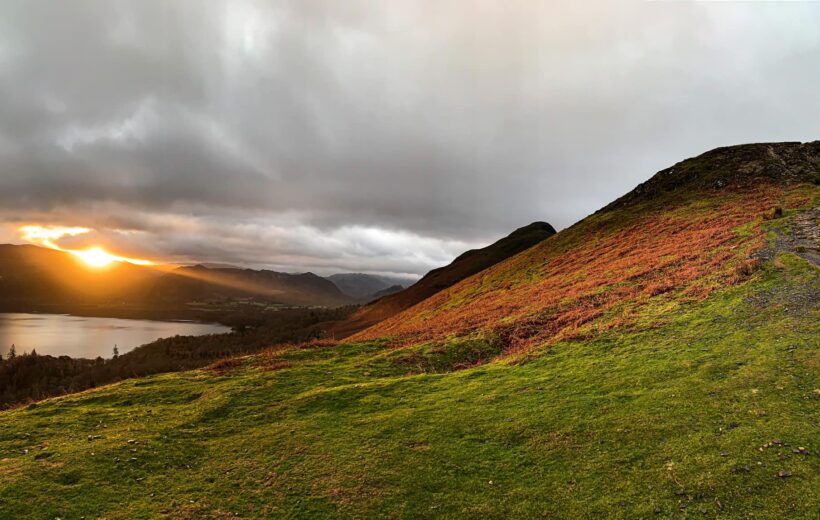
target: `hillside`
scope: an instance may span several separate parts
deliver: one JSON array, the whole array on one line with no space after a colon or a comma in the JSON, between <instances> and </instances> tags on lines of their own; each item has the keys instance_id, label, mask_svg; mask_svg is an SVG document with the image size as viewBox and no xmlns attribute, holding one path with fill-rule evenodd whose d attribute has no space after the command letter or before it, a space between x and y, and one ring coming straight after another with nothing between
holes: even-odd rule
<instances>
[{"instance_id":1,"label":"hillside","mask_svg":"<svg viewBox=\"0 0 820 520\"><path fill-rule=\"evenodd\" d=\"M402 289L413 282L409 279L402 279L395 277L378 276L374 275L359 273L339 273L325 277L332 282L346 295L358 301L367 302L378 296L383 296L386 294L378 294L389 289L393 292L398 292L393 289L397 285Z\"/></svg>"},{"instance_id":2,"label":"hillside","mask_svg":"<svg viewBox=\"0 0 820 520\"><path fill-rule=\"evenodd\" d=\"M405 287L398 285L393 285L375 293L371 295L371 299L374 301L397 293L403 291Z\"/></svg>"},{"instance_id":3,"label":"hillside","mask_svg":"<svg viewBox=\"0 0 820 520\"><path fill-rule=\"evenodd\" d=\"M757 266L752 254L763 246L763 217L783 209L809 205L820 173L820 142L748 145L717 149L668 168L604 209L529 250L476 275L351 338L357 340L391 337L400 344L480 332L492 335L506 352L526 351L547 341L581 338L615 327L635 325L645 309L665 300L677 302L703 299L717 288L739 282Z\"/></svg>"},{"instance_id":4,"label":"hillside","mask_svg":"<svg viewBox=\"0 0 820 520\"><path fill-rule=\"evenodd\" d=\"M66 305L82 305L120 302L134 298L162 275L161 271L124 263L116 263L104 269L91 268L71 254L29 245L7 245L0 245L0 309L22 310L31 306L61 304Z\"/></svg>"},{"instance_id":5,"label":"hillside","mask_svg":"<svg viewBox=\"0 0 820 520\"><path fill-rule=\"evenodd\" d=\"M353 303L333 283L312 273L292 274L236 268L210 268L199 266L175 268L171 266L146 267L125 263L115 263L104 268L91 268L69 253L28 245L0 245L0 310L15 311L92 312L93 308L110 311L114 307L141 313L143 307L160 307L166 310L185 309L188 303L207 300L224 301L250 298L265 302L289 305L318 306L337 306Z\"/></svg>"},{"instance_id":6,"label":"hillside","mask_svg":"<svg viewBox=\"0 0 820 520\"><path fill-rule=\"evenodd\" d=\"M0 414L0 518L43 518L418 517L455 518L816 518L818 502L820 394L818 230L820 142L746 145L719 149L675 165L609 206L543 242L462 281L346 340L277 347L263 354L221 362L206 370L136 379Z\"/></svg>"},{"instance_id":7,"label":"hillside","mask_svg":"<svg viewBox=\"0 0 820 520\"><path fill-rule=\"evenodd\" d=\"M431 271L417 282L404 290L381 298L365 306L344 322L331 327L330 331L335 337L342 338L389 318L472 275L484 270L546 239L555 234L555 230L550 224L543 222L535 222L516 230L509 235L486 247L465 252L448 265Z\"/></svg>"},{"instance_id":8,"label":"hillside","mask_svg":"<svg viewBox=\"0 0 820 520\"><path fill-rule=\"evenodd\" d=\"M177 268L156 281L148 293L150 301L181 303L197 301L224 300L251 298L268 302L290 305L315 306L338 306L352 303L352 299L344 295L334 283L313 273L291 274L265 270L257 270L233 268L207 268L203 266Z\"/></svg>"}]
</instances>

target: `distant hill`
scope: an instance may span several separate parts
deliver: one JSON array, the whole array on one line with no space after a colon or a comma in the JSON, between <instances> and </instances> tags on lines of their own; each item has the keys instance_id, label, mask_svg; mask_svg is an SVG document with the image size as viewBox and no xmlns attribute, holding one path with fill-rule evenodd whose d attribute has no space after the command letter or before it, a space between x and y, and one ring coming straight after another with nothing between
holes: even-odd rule
<instances>
[{"instance_id":1,"label":"distant hill","mask_svg":"<svg viewBox=\"0 0 820 520\"><path fill-rule=\"evenodd\" d=\"M8 310L22 310L33 305L92 305L142 299L145 289L162 275L161 271L126 263L115 263L104 269L91 268L71 254L30 245L0 245L0 308Z\"/></svg>"},{"instance_id":2,"label":"distant hill","mask_svg":"<svg viewBox=\"0 0 820 520\"><path fill-rule=\"evenodd\" d=\"M514 231L509 235L486 247L465 252L448 265L431 271L420 280L405 290L382 298L362 308L347 321L331 326L330 331L337 337L344 337L370 326L407 309L444 289L449 287L468 277L492 266L543 241L556 233L554 228L546 222L535 222Z\"/></svg>"},{"instance_id":3,"label":"distant hill","mask_svg":"<svg viewBox=\"0 0 820 520\"><path fill-rule=\"evenodd\" d=\"M619 200L552 237L468 277L343 342L329 340L278 346L252 356L224 360L206 369L126 381L0 413L0 518L270 518L624 518L816 519L820 500L818 442L820 299L820 142L757 144L718 149L674 165ZM14 361L15 366L37 362L28 357Z\"/></svg>"},{"instance_id":4,"label":"distant hill","mask_svg":"<svg viewBox=\"0 0 820 520\"><path fill-rule=\"evenodd\" d=\"M205 267L209 269L243 269L243 267L231 264L221 263L216 263L206 262L204 263L197 263L185 266L183 267L190 267L201 266Z\"/></svg>"},{"instance_id":5,"label":"distant hill","mask_svg":"<svg viewBox=\"0 0 820 520\"><path fill-rule=\"evenodd\" d=\"M310 306L337 306L350 304L354 301L345 295L331 282L312 273L290 274L271 271L233 268L209 268L202 266L171 268L167 267L157 268L118 262L102 269L90 267L69 253L28 245L0 245L0 311L50 310L67 313L77 306L158 305L169 307L182 307L193 301L221 301L242 298L287 305Z\"/></svg>"},{"instance_id":6,"label":"distant hill","mask_svg":"<svg viewBox=\"0 0 820 520\"><path fill-rule=\"evenodd\" d=\"M397 285L402 289L412 284L413 280L400 278L359 273L340 273L325 277L332 282L346 295L354 299L364 302L370 301L373 299L387 294L382 292Z\"/></svg>"},{"instance_id":7,"label":"distant hill","mask_svg":"<svg viewBox=\"0 0 820 520\"><path fill-rule=\"evenodd\" d=\"M201 266L179 268L166 274L156 281L149 293L149 299L159 301L181 303L195 301L220 300L243 298L252 298L280 304L308 306L338 306L352 303L352 299L341 292L333 282L312 273L291 274L265 270L257 270L233 268L209 268Z\"/></svg>"},{"instance_id":8,"label":"distant hill","mask_svg":"<svg viewBox=\"0 0 820 520\"><path fill-rule=\"evenodd\" d=\"M469 334L482 330L501 337L505 351L523 350L551 338L582 336L592 322L603 328L632 322L636 310L648 298L674 292L682 297L703 297L716 288L740 279L756 264L747 253L760 247L760 222L782 216L783 208L811 205L811 186L816 186L820 177L820 142L756 144L719 148L668 167L606 207L542 243L426 299L423 303L378 323L352 339L405 338L409 341ZM391 299L386 298L369 307L375 309ZM740 233L740 225L749 229Z\"/></svg>"},{"instance_id":9,"label":"distant hill","mask_svg":"<svg viewBox=\"0 0 820 520\"><path fill-rule=\"evenodd\" d=\"M404 290L406 288L401 285L393 285L378 292L376 292L371 295L370 296L371 301L375 301L381 298L395 294Z\"/></svg>"}]
</instances>

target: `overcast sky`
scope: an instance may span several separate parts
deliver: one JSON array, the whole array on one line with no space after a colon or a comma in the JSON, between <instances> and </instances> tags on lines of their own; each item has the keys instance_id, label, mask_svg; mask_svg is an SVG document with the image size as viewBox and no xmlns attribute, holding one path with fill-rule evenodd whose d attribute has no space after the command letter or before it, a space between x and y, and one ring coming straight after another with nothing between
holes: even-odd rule
<instances>
[{"instance_id":1,"label":"overcast sky","mask_svg":"<svg viewBox=\"0 0 820 520\"><path fill-rule=\"evenodd\" d=\"M562 229L597 209L670 164L718 146L756 141L813 140L820 137L820 3L553 1L241 1L100 1L3 0L0 4L0 242L21 242L16 229L21 224L80 226L95 230L71 240L100 243L120 253L168 261L224 262L292 271L421 273L445 263L468 247L484 245L531 221L545 220Z\"/></svg>"}]
</instances>

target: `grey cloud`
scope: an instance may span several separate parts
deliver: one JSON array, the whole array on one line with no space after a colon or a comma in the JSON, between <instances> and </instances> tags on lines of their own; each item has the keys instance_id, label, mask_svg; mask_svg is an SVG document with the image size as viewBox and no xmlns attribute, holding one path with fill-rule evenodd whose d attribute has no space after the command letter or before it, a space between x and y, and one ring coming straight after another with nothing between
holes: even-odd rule
<instances>
[{"instance_id":1,"label":"grey cloud","mask_svg":"<svg viewBox=\"0 0 820 520\"><path fill-rule=\"evenodd\" d=\"M486 243L532 220L545 220L563 228L611 200L667 165L710 148L739 142L816 139L820 130L820 100L815 91L820 81L820 4L573 2L483 2L161 1L75 1L9 0L0 9L0 218L10 223L28 221L94 226L110 243L173 260L198 259L302 269L421 273L451 258L464 247Z\"/></svg>"}]
</instances>

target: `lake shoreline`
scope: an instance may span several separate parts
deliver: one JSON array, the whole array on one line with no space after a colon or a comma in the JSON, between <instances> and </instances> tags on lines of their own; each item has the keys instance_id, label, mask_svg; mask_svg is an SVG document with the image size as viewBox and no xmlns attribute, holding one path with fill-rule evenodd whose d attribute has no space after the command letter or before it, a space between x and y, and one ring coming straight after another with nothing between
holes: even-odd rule
<instances>
[{"instance_id":1,"label":"lake shoreline","mask_svg":"<svg viewBox=\"0 0 820 520\"><path fill-rule=\"evenodd\" d=\"M85 304L75 305L53 304L32 304L18 305L9 304L0 306L0 313L52 314L85 317L110 318L172 322L192 322L206 324L218 324L226 326L231 326L224 322L224 309L216 308L212 309L194 308L164 307L122 304L118 305L91 305Z\"/></svg>"},{"instance_id":2,"label":"lake shoreline","mask_svg":"<svg viewBox=\"0 0 820 520\"><path fill-rule=\"evenodd\" d=\"M40 355L65 356L75 359L111 358L118 354L123 354L165 338L184 336L195 337L232 332L229 327L219 324L177 320L158 320L112 317L86 316L64 313L42 313L0 312L0 353L7 356L13 344L16 354L35 351Z\"/></svg>"}]
</instances>

